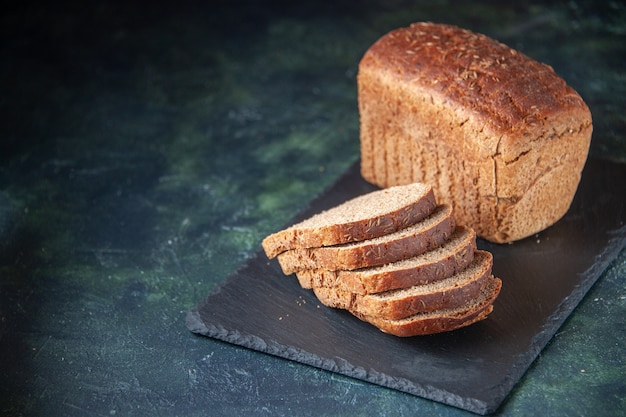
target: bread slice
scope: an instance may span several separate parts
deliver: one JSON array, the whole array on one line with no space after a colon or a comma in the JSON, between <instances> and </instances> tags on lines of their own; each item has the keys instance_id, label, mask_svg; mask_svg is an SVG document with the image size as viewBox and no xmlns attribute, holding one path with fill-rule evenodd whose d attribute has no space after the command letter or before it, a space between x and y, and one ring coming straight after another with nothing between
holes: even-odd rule
<instances>
[{"instance_id":1,"label":"bread slice","mask_svg":"<svg viewBox=\"0 0 626 417\"><path fill-rule=\"evenodd\" d=\"M552 68L486 36L453 26L424 22L397 29L383 36L366 51L359 65L358 80L358 100L360 120L361 173L366 180L380 187L416 182L431 183L438 203L452 204L457 223L475 228L478 236L497 243L514 241L534 234L553 224L567 212L579 183L588 152L592 133L592 118L588 107L580 96Z\"/></svg>"},{"instance_id":2,"label":"bread slice","mask_svg":"<svg viewBox=\"0 0 626 417\"><path fill-rule=\"evenodd\" d=\"M278 254L278 260L283 272L287 275L306 269L349 270L386 264L409 258L433 249L440 245L448 239L454 230L454 222L451 207L447 205L439 205L429 217L418 223L401 230L375 238L362 241L332 246L311 248L296 248Z\"/></svg>"},{"instance_id":3,"label":"bread slice","mask_svg":"<svg viewBox=\"0 0 626 417\"><path fill-rule=\"evenodd\" d=\"M500 291L502 284L500 278L490 277L487 284L478 297L471 299L465 304L457 308L445 309L430 312L420 313L398 320L385 319L377 315L365 315L353 310L350 311L355 316L375 326L386 333L401 337L406 337L439 333L461 328L485 319L493 310L493 303Z\"/></svg>"},{"instance_id":4,"label":"bread slice","mask_svg":"<svg viewBox=\"0 0 626 417\"><path fill-rule=\"evenodd\" d=\"M408 288L389 291L381 293L361 295L353 293L336 288L320 287L312 289L316 296L326 306L354 311L365 316L376 316L383 319L396 320L420 313L444 309L450 309L459 307L478 296L486 284L491 275L492 265L492 255L485 251L477 251L473 261L468 268L448 278L423 285L416 285Z\"/></svg>"},{"instance_id":5,"label":"bread slice","mask_svg":"<svg viewBox=\"0 0 626 417\"><path fill-rule=\"evenodd\" d=\"M317 214L305 220L266 237L262 242L263 249L269 258L273 258L284 251L296 248L306 248L336 245L374 238L404 229L424 219L435 209L436 203L432 189L429 185L418 183L407 184L375 191L352 199L331 209Z\"/></svg>"},{"instance_id":6,"label":"bread slice","mask_svg":"<svg viewBox=\"0 0 626 417\"><path fill-rule=\"evenodd\" d=\"M301 286L308 289L316 287L332 287L357 294L363 294L376 293L423 284L447 278L463 270L472 262L476 248L476 235L473 229L462 226L458 226L448 240L444 242L441 246L411 258L381 266L351 270L332 271L321 269L312 269L297 271L296 274Z\"/></svg>"}]
</instances>

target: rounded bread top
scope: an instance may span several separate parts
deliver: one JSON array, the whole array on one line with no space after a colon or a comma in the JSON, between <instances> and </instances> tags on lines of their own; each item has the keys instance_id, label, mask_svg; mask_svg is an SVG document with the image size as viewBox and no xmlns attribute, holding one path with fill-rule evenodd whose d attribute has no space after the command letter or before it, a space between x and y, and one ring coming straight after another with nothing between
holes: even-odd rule
<instances>
[{"instance_id":1,"label":"rounded bread top","mask_svg":"<svg viewBox=\"0 0 626 417\"><path fill-rule=\"evenodd\" d=\"M590 124L589 110L577 92L566 84L549 65L543 64L487 36L449 25L425 22L394 30L383 36L368 49L361 62L361 70L369 67L401 81L429 91L443 100L457 103L462 108L481 116L481 123L489 125L496 131L522 131L531 128L557 112L574 111L577 115L586 114Z\"/></svg>"}]
</instances>

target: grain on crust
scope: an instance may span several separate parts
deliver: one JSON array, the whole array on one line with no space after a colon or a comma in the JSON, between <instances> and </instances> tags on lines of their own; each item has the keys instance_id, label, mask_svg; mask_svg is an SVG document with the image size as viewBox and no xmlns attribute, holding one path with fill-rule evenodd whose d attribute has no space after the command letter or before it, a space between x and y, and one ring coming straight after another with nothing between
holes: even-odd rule
<instances>
[{"instance_id":1,"label":"grain on crust","mask_svg":"<svg viewBox=\"0 0 626 417\"><path fill-rule=\"evenodd\" d=\"M473 227L479 236L497 243L511 242L531 235L552 225L567 212L579 183L588 152L593 128L591 114L583 99L550 67L486 36L453 26L430 23L417 23L389 32L370 47L361 60L357 79L360 120L361 173L366 180L381 187L385 187L417 181L432 184L438 203L452 204L458 224Z\"/></svg>"}]
</instances>

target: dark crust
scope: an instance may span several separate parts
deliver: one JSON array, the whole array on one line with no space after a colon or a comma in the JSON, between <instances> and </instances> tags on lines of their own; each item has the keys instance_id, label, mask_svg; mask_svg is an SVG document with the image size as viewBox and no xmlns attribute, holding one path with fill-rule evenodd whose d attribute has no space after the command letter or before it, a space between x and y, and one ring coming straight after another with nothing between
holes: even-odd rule
<instances>
[{"instance_id":1,"label":"dark crust","mask_svg":"<svg viewBox=\"0 0 626 417\"><path fill-rule=\"evenodd\" d=\"M323 300L329 301L335 297L341 306L340 307L366 315L375 315L382 319L396 320L408 317L415 314L445 309L450 309L460 307L469 301L477 298L483 290L491 276L492 266L492 255L488 252L480 251L480 267L468 281L456 286L441 289L417 295L407 295L400 297L393 295L398 291L391 291L375 295L359 295L337 289L319 288L314 289L315 295L326 305L330 305Z\"/></svg>"},{"instance_id":2,"label":"dark crust","mask_svg":"<svg viewBox=\"0 0 626 417\"><path fill-rule=\"evenodd\" d=\"M452 251L446 253L442 253L440 258L407 268L400 268L389 271L379 272L372 268L332 271L321 269L297 271L297 276L302 288L323 287L334 287L359 294L366 294L377 293L424 284L448 278L464 269L472 262L476 248L475 233L472 229L462 226L458 226L454 233L459 234L463 233L467 234L467 238Z\"/></svg>"},{"instance_id":3,"label":"dark crust","mask_svg":"<svg viewBox=\"0 0 626 417\"><path fill-rule=\"evenodd\" d=\"M421 230L416 234L411 234L400 238L379 243L371 243L367 240L352 244L313 248L295 249L284 252L278 255L278 261L283 271L286 275L305 269L350 270L366 267L377 266L410 258L435 248L439 246L448 239L455 229L455 225L450 206L446 205L440 205L431 216L438 216L443 213L438 221Z\"/></svg>"},{"instance_id":4,"label":"dark crust","mask_svg":"<svg viewBox=\"0 0 626 417\"><path fill-rule=\"evenodd\" d=\"M487 36L449 25L429 23L414 23L408 27L397 29L384 36L371 46L362 59L360 67L388 73L400 81L424 88L439 96L458 104L460 108L467 108L480 115L484 121L498 131L507 130L515 131L519 128L540 124L547 117L557 112L581 110L588 114L588 109L582 98L557 75L550 66L541 63Z\"/></svg>"},{"instance_id":5,"label":"dark crust","mask_svg":"<svg viewBox=\"0 0 626 417\"><path fill-rule=\"evenodd\" d=\"M311 228L287 228L266 237L261 244L268 258L273 258L284 251L297 248L308 248L329 246L371 239L398 231L417 223L430 215L437 205L432 189L431 189L416 201L403 207L380 216L352 222L335 224Z\"/></svg>"},{"instance_id":6,"label":"dark crust","mask_svg":"<svg viewBox=\"0 0 626 417\"><path fill-rule=\"evenodd\" d=\"M444 312L438 317L432 317L421 319L416 315L414 320L409 319L395 320L388 320L375 316L366 316L354 311L350 311L355 316L377 327L382 331L400 337L407 337L445 332L455 330L477 322L484 319L490 314L493 309L493 303L497 297L500 291L502 283L500 279L492 277L485 290L485 296L481 301L465 310L455 315L449 315Z\"/></svg>"}]
</instances>

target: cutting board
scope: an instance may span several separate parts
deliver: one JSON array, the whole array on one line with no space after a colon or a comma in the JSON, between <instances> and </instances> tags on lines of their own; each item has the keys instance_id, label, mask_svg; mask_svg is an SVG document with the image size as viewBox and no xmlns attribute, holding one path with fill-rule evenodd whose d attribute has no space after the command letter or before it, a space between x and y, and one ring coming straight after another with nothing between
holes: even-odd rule
<instances>
[{"instance_id":1,"label":"cutting board","mask_svg":"<svg viewBox=\"0 0 626 417\"><path fill-rule=\"evenodd\" d=\"M187 314L186 325L193 332L422 397L481 414L495 412L533 361L609 264L626 244L626 165L590 158L585 168L580 186L570 209L564 218L545 231L513 244L497 245L478 239L478 247L494 254L493 273L504 281L502 290L494 305L494 312L484 321L453 332L419 337L401 338L385 334L346 312L321 305L310 290L302 289L294 276L284 276L275 260L269 261L261 250L226 280L224 284ZM362 180L357 162L337 182L311 203L309 207L293 219L290 224L376 188Z\"/></svg>"}]
</instances>

